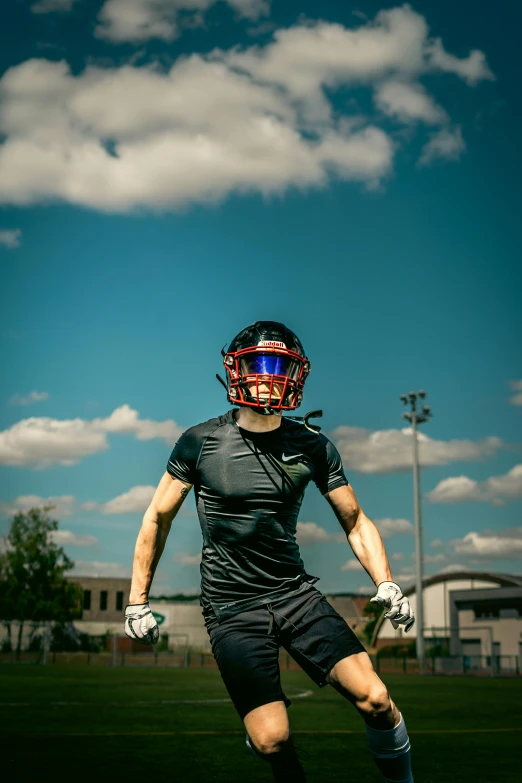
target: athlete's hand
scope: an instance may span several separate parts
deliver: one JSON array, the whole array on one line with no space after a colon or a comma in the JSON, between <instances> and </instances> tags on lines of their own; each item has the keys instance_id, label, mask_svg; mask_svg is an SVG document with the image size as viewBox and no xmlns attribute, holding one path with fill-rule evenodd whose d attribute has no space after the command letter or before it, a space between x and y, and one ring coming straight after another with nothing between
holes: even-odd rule
<instances>
[{"instance_id":1,"label":"athlete's hand","mask_svg":"<svg viewBox=\"0 0 522 783\"><path fill-rule=\"evenodd\" d=\"M135 605L127 605L125 612L125 632L128 637L143 644L156 644L159 638L159 630L158 626L147 601L147 603Z\"/></svg>"},{"instance_id":2,"label":"athlete's hand","mask_svg":"<svg viewBox=\"0 0 522 783\"><path fill-rule=\"evenodd\" d=\"M413 626L415 622L414 613L407 597L403 596L401 589L396 583L389 581L385 581L379 584L376 594L370 601L381 605L388 610L384 615L385 619L389 619L394 629L397 629L401 625L405 625L405 632L408 632Z\"/></svg>"}]
</instances>

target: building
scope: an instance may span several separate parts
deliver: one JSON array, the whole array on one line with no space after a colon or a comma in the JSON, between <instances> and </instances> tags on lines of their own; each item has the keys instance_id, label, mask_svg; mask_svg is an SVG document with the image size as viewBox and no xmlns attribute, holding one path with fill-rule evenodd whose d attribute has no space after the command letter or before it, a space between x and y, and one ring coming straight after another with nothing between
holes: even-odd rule
<instances>
[{"instance_id":1,"label":"building","mask_svg":"<svg viewBox=\"0 0 522 783\"><path fill-rule=\"evenodd\" d=\"M369 599L365 597L358 596L337 594L338 595L326 595L325 597L333 608L342 616L353 631L359 635L364 629L369 619L363 615L364 608Z\"/></svg>"},{"instance_id":2,"label":"building","mask_svg":"<svg viewBox=\"0 0 522 783\"><path fill-rule=\"evenodd\" d=\"M516 656L520 654L519 644L522 637L522 576L481 572L463 571L436 575L423 580L424 620L424 636L427 648L436 643L447 645L451 655L472 656ZM417 625L406 635L401 628L394 630L389 620L382 617L375 628L371 645L377 649L390 645L402 644L416 640ZM415 612L416 606L415 585L405 591Z\"/></svg>"},{"instance_id":3,"label":"building","mask_svg":"<svg viewBox=\"0 0 522 783\"><path fill-rule=\"evenodd\" d=\"M75 620L74 625L81 633L85 633L91 636L100 636L106 633L123 633L124 612L128 599L131 583L130 578L95 577L71 576L67 580L78 585L82 588L82 615L80 619Z\"/></svg>"},{"instance_id":4,"label":"building","mask_svg":"<svg viewBox=\"0 0 522 783\"><path fill-rule=\"evenodd\" d=\"M75 576L68 579L82 587L82 616L73 623L80 632L93 636L100 636L107 633L116 634L123 634L124 612L130 590L131 579L125 578L90 577ZM159 623L160 635L168 637L169 649L190 648L210 652L211 648L198 597L188 601L179 601L164 599L151 599L149 605ZM367 621L363 616L363 609L368 599L354 596L335 595L326 597L328 601L356 632L361 631Z\"/></svg>"},{"instance_id":5,"label":"building","mask_svg":"<svg viewBox=\"0 0 522 783\"><path fill-rule=\"evenodd\" d=\"M496 659L496 668L515 668L508 659L522 657L522 587L501 587L493 592L489 589L461 590L450 592L450 653L455 656L466 656L470 658L469 666L481 664L484 657Z\"/></svg>"},{"instance_id":6,"label":"building","mask_svg":"<svg viewBox=\"0 0 522 783\"><path fill-rule=\"evenodd\" d=\"M168 645L170 650L187 647L205 652L211 652L210 641L205 626L201 608L198 597L190 601L160 600L151 599L149 603L151 609L154 613L159 624L160 635L168 634Z\"/></svg>"}]
</instances>

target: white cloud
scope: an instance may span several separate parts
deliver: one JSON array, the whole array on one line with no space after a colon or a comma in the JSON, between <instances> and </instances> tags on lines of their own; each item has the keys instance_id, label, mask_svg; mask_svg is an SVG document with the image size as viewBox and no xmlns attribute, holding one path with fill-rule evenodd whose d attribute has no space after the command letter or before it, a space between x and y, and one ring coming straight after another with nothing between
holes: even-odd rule
<instances>
[{"instance_id":1,"label":"white cloud","mask_svg":"<svg viewBox=\"0 0 522 783\"><path fill-rule=\"evenodd\" d=\"M140 419L138 412L126 404L117 409L108 418L61 420L44 417L34 417L22 420L0 433L0 464L44 468L54 464L69 465L77 464L82 458L108 449L107 433L134 435L139 441L160 438L172 445L182 433L182 429L172 420L157 422L147 419Z\"/></svg>"},{"instance_id":2,"label":"white cloud","mask_svg":"<svg viewBox=\"0 0 522 783\"><path fill-rule=\"evenodd\" d=\"M47 400L49 398L49 394L46 392L41 392L33 391L25 395L21 395L17 393L10 399L10 404L13 405L25 406L33 403Z\"/></svg>"},{"instance_id":3,"label":"white cloud","mask_svg":"<svg viewBox=\"0 0 522 783\"><path fill-rule=\"evenodd\" d=\"M435 564L444 562L448 561L446 555L442 553L433 554L424 554L423 559L423 563L428 564ZM414 551L411 555L411 558L415 563L416 559L416 554Z\"/></svg>"},{"instance_id":4,"label":"white cloud","mask_svg":"<svg viewBox=\"0 0 522 783\"><path fill-rule=\"evenodd\" d=\"M391 559L395 561L399 561L404 559L404 557L403 553L399 552L395 552L391 554Z\"/></svg>"},{"instance_id":5,"label":"white cloud","mask_svg":"<svg viewBox=\"0 0 522 783\"><path fill-rule=\"evenodd\" d=\"M370 126L360 129L331 124L319 138L305 137L301 131L295 109L277 88L255 84L248 76L237 73L223 63L207 61L196 55L173 66L167 75L148 68L90 69L73 78L65 64L31 60L6 72L0 84L5 97L0 126L9 136L0 149L0 199L23 204L50 198L57 198L107 211L126 211L142 204L157 208L178 207L187 203L217 201L231 192L259 191L266 195L284 191L289 187L323 187L331 175L373 184L390 172L394 146L383 130ZM109 153L105 139L114 139L114 154Z\"/></svg>"},{"instance_id":6,"label":"white cloud","mask_svg":"<svg viewBox=\"0 0 522 783\"><path fill-rule=\"evenodd\" d=\"M59 519L70 516L75 512L75 497L71 495L51 496L46 498L36 495L22 495L9 502L0 502L0 515L5 516L13 516L20 511L24 513L34 508L41 508L47 506L55 506L49 513L49 517Z\"/></svg>"},{"instance_id":7,"label":"white cloud","mask_svg":"<svg viewBox=\"0 0 522 783\"><path fill-rule=\"evenodd\" d=\"M462 564L450 564L441 569L438 573L443 574L448 573L461 572L470 571L469 567Z\"/></svg>"},{"instance_id":8,"label":"white cloud","mask_svg":"<svg viewBox=\"0 0 522 783\"><path fill-rule=\"evenodd\" d=\"M467 58L460 59L446 52L444 49L441 39L436 39L427 46L432 67L443 72L452 73L457 75L471 85L476 85L479 81L486 80L492 81L495 78L486 61L484 53L478 50L473 50Z\"/></svg>"},{"instance_id":9,"label":"white cloud","mask_svg":"<svg viewBox=\"0 0 522 783\"><path fill-rule=\"evenodd\" d=\"M363 571L364 569L360 562L355 559L348 559L342 566L341 564L340 570L345 571Z\"/></svg>"},{"instance_id":10,"label":"white cloud","mask_svg":"<svg viewBox=\"0 0 522 783\"><path fill-rule=\"evenodd\" d=\"M487 498L483 495L478 482L473 480L468 477L462 475L441 480L434 489L425 495L431 502L438 503L448 503L463 502L473 500L486 500Z\"/></svg>"},{"instance_id":11,"label":"white cloud","mask_svg":"<svg viewBox=\"0 0 522 783\"><path fill-rule=\"evenodd\" d=\"M201 552L195 555L191 555L184 552L174 554L174 560L182 565L199 565L201 561L202 557Z\"/></svg>"},{"instance_id":12,"label":"white cloud","mask_svg":"<svg viewBox=\"0 0 522 783\"><path fill-rule=\"evenodd\" d=\"M434 100L427 92L422 85L395 80L388 80L378 85L375 95L375 100L378 107L385 113L407 123L415 121L421 121L428 124L439 124L447 121L447 114Z\"/></svg>"},{"instance_id":13,"label":"white cloud","mask_svg":"<svg viewBox=\"0 0 522 783\"><path fill-rule=\"evenodd\" d=\"M397 519L386 518L382 519L377 519L373 521L383 538L387 538L400 533L404 533L413 534L413 527L412 523L405 519Z\"/></svg>"},{"instance_id":14,"label":"white cloud","mask_svg":"<svg viewBox=\"0 0 522 783\"><path fill-rule=\"evenodd\" d=\"M300 546L305 546L317 543L337 541L341 542L346 540L346 536L344 532L333 534L329 533L323 528L318 525L314 522L298 522L296 528L296 537L297 541Z\"/></svg>"},{"instance_id":15,"label":"white cloud","mask_svg":"<svg viewBox=\"0 0 522 783\"><path fill-rule=\"evenodd\" d=\"M394 581L398 584L404 586L412 583L415 579L415 570L408 568L404 568L401 572L393 575Z\"/></svg>"},{"instance_id":16,"label":"white cloud","mask_svg":"<svg viewBox=\"0 0 522 783\"><path fill-rule=\"evenodd\" d=\"M8 69L0 80L0 133L5 139L0 146L0 203L28 204L57 199L104 211L129 211L142 206L158 209L178 208L189 204L215 202L233 193L257 192L267 196L293 189L325 188L333 178L358 182L373 188L392 172L395 146L387 132L357 115L352 108L334 110L328 90L349 85L362 85L372 89L383 82L403 84L403 96L388 97L387 105L403 118L443 118L443 112L417 82L423 74L437 69L425 19L407 6L380 12L375 19L354 29L324 22L305 23L275 32L273 41L267 45L181 57L166 73L155 65L99 68L91 65L75 76L65 62L30 60ZM136 27L135 9L159 8L159 4L124 0L125 23ZM255 5L245 0L236 0L235 7L244 14ZM464 60L454 58L453 71L462 76ZM104 9L120 7L115 0Z\"/></svg>"},{"instance_id":17,"label":"white cloud","mask_svg":"<svg viewBox=\"0 0 522 783\"><path fill-rule=\"evenodd\" d=\"M443 128L431 135L430 139L423 147L419 161L419 166L426 166L437 160L459 160L466 147L462 134L461 128L458 126L454 128Z\"/></svg>"},{"instance_id":18,"label":"white cloud","mask_svg":"<svg viewBox=\"0 0 522 783\"><path fill-rule=\"evenodd\" d=\"M126 492L118 496L103 504L94 503L92 502L84 503L82 507L86 510L96 510L105 515L112 515L128 513L142 513L148 508L156 488L153 486L144 485L146 486L135 486Z\"/></svg>"},{"instance_id":19,"label":"white cloud","mask_svg":"<svg viewBox=\"0 0 522 783\"><path fill-rule=\"evenodd\" d=\"M73 6L78 0L40 0L31 6L31 11L36 14L45 14L57 12L67 12L71 11Z\"/></svg>"},{"instance_id":20,"label":"white cloud","mask_svg":"<svg viewBox=\"0 0 522 783\"><path fill-rule=\"evenodd\" d=\"M425 554L423 558L423 562L427 564L434 564L446 562L447 558L444 554L440 553L434 554L436 555Z\"/></svg>"},{"instance_id":21,"label":"white cloud","mask_svg":"<svg viewBox=\"0 0 522 783\"><path fill-rule=\"evenodd\" d=\"M218 0L105 0L98 17L100 23L95 30L95 36L117 43L130 42L137 43L153 39L159 39L170 42L180 34L180 25L189 18L191 26L203 23L204 14ZM225 0L239 16L255 20L269 12L269 0ZM48 2L53 0L43 0Z\"/></svg>"},{"instance_id":22,"label":"white cloud","mask_svg":"<svg viewBox=\"0 0 522 783\"><path fill-rule=\"evenodd\" d=\"M89 561L76 560L74 568L69 572L71 575L95 577L116 577L127 578L131 576L131 568L115 562Z\"/></svg>"},{"instance_id":23,"label":"white cloud","mask_svg":"<svg viewBox=\"0 0 522 783\"><path fill-rule=\"evenodd\" d=\"M20 246L20 244L22 233L20 229L14 229L12 230L0 230L0 244L9 249L14 249Z\"/></svg>"},{"instance_id":24,"label":"white cloud","mask_svg":"<svg viewBox=\"0 0 522 783\"><path fill-rule=\"evenodd\" d=\"M432 539L431 546L435 548L436 548L440 547L444 545L444 543L442 539L434 539L433 541Z\"/></svg>"},{"instance_id":25,"label":"white cloud","mask_svg":"<svg viewBox=\"0 0 522 783\"><path fill-rule=\"evenodd\" d=\"M522 497L522 463L515 466L505 474L497 476L493 476L482 482L478 482L466 476L450 477L439 482L433 490L427 493L426 497L433 503L454 503L475 501L480 502L491 502L497 505L502 504L507 499L517 499Z\"/></svg>"},{"instance_id":26,"label":"white cloud","mask_svg":"<svg viewBox=\"0 0 522 783\"><path fill-rule=\"evenodd\" d=\"M509 398L509 402L513 405L518 406L522 406L522 380L517 380L515 381L511 381L510 385L513 391L518 392Z\"/></svg>"},{"instance_id":27,"label":"white cloud","mask_svg":"<svg viewBox=\"0 0 522 783\"><path fill-rule=\"evenodd\" d=\"M461 539L455 539L450 542L453 546L455 553L461 555L466 555L477 560L522 559L522 528L496 532L486 531L479 533L472 531Z\"/></svg>"},{"instance_id":28,"label":"white cloud","mask_svg":"<svg viewBox=\"0 0 522 783\"><path fill-rule=\"evenodd\" d=\"M410 470L412 466L412 429L372 431L363 428L342 426L333 431L333 436L346 468L362 473L392 473ZM440 441L429 438L423 433L419 433L419 458L422 466L444 465L456 461L474 461L493 454L505 445L499 438L489 437L481 441Z\"/></svg>"},{"instance_id":29,"label":"white cloud","mask_svg":"<svg viewBox=\"0 0 522 783\"><path fill-rule=\"evenodd\" d=\"M112 414L106 419L94 419L92 423L94 427L101 427L104 431L108 432L124 434L134 434L138 440L149 440L158 438L162 439L169 444L173 443L179 438L183 431L172 419L166 420L162 422L158 422L148 419L140 419L137 411L125 404L119 408L114 410Z\"/></svg>"},{"instance_id":30,"label":"white cloud","mask_svg":"<svg viewBox=\"0 0 522 783\"><path fill-rule=\"evenodd\" d=\"M376 589L374 586L370 586L362 585L364 586L359 586L357 589L357 594L363 596L372 596L376 593Z\"/></svg>"},{"instance_id":31,"label":"white cloud","mask_svg":"<svg viewBox=\"0 0 522 783\"><path fill-rule=\"evenodd\" d=\"M354 29L327 22L300 25L277 31L274 36L274 42L263 48L259 47L241 51L233 51L229 56L229 62L251 74L261 81L281 84L294 96L315 104L319 116L325 116L324 109L329 109L321 92L322 86L333 87L351 83L368 84L395 75L404 81L434 70L441 70L440 49L428 37L428 27L425 19L407 5L401 7L380 11L374 19ZM446 59L443 69L467 78L467 59L454 58L450 64ZM489 71L484 60L484 69L474 69L475 81L488 77Z\"/></svg>"},{"instance_id":32,"label":"white cloud","mask_svg":"<svg viewBox=\"0 0 522 783\"><path fill-rule=\"evenodd\" d=\"M522 464L518 464L511 469L505 475L493 476L489 478L484 482L486 491L492 498L499 498L516 499L522 497Z\"/></svg>"},{"instance_id":33,"label":"white cloud","mask_svg":"<svg viewBox=\"0 0 522 783\"><path fill-rule=\"evenodd\" d=\"M51 532L51 535L55 543L61 546L67 546L88 547L98 544L98 539L93 536L85 534L78 534L68 530L59 530L61 529Z\"/></svg>"}]
</instances>

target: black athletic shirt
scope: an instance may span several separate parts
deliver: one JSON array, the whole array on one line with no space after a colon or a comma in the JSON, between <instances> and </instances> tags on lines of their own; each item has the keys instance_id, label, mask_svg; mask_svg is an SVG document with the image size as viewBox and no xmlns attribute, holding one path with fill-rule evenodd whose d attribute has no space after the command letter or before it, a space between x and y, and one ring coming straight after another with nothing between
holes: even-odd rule
<instances>
[{"instance_id":1,"label":"black athletic shirt","mask_svg":"<svg viewBox=\"0 0 522 783\"><path fill-rule=\"evenodd\" d=\"M222 619L248 609L255 608L303 585L305 589L319 578L306 574L296 541L296 525L305 489L311 478L323 494L347 483L338 449L323 435L311 431L302 424L283 418L279 428L270 432L256 433L239 428L232 411L186 430L175 445L166 469L172 477L193 485L203 537L201 572L201 604L205 613L214 614Z\"/></svg>"}]
</instances>

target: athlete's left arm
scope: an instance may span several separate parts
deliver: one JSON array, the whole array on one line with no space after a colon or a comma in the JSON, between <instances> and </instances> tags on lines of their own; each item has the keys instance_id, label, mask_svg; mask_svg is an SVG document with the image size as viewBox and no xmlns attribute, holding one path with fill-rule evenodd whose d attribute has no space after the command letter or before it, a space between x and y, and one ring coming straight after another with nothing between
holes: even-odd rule
<instances>
[{"instance_id":1,"label":"athlete's left arm","mask_svg":"<svg viewBox=\"0 0 522 783\"><path fill-rule=\"evenodd\" d=\"M377 586L384 581L392 581L391 570L383 542L379 532L375 525L364 513L359 505L355 494L351 486L348 484L332 490L324 495L331 506L345 532L349 543L355 555Z\"/></svg>"},{"instance_id":2,"label":"athlete's left arm","mask_svg":"<svg viewBox=\"0 0 522 783\"><path fill-rule=\"evenodd\" d=\"M403 595L400 587L393 581L389 563L381 536L375 525L364 513L359 505L353 489L349 484L336 488L325 494L347 536L348 541L355 555L373 580L377 588L377 594L369 600L385 607L384 617L390 620L395 629L402 624L407 632L412 628L415 621L414 614L407 597Z\"/></svg>"}]
</instances>

